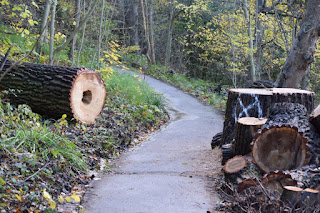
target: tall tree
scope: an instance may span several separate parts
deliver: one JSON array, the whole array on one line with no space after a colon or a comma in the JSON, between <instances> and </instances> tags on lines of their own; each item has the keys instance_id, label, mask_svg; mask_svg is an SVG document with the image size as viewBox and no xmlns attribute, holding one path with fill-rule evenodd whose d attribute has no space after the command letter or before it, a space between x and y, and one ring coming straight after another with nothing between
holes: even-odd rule
<instances>
[{"instance_id":1,"label":"tall tree","mask_svg":"<svg viewBox=\"0 0 320 213\"><path fill-rule=\"evenodd\" d=\"M280 87L299 88L300 85L305 76L308 74L309 67L312 62L314 62L314 52L315 54L317 40L320 35L320 0L309 0L308 3L307 10L302 21L300 30L297 37L294 42L291 49L286 61L278 77L276 82L276 86Z\"/></svg>"},{"instance_id":2,"label":"tall tree","mask_svg":"<svg viewBox=\"0 0 320 213\"><path fill-rule=\"evenodd\" d=\"M167 36L166 50L165 55L165 66L168 67L169 67L170 63L171 52L172 40L173 25L174 11L174 0L170 0L169 5L169 17L168 21Z\"/></svg>"},{"instance_id":3,"label":"tall tree","mask_svg":"<svg viewBox=\"0 0 320 213\"><path fill-rule=\"evenodd\" d=\"M51 17L50 32L50 39L49 56L49 64L52 65L54 60L54 40L55 30L54 32L55 24L55 19L56 7L58 3L57 4L57 0L53 0L53 4L51 13Z\"/></svg>"},{"instance_id":4,"label":"tall tree","mask_svg":"<svg viewBox=\"0 0 320 213\"><path fill-rule=\"evenodd\" d=\"M147 13L148 9L147 0L140 0L141 4L142 15L143 19L143 23L145 35L145 40L147 44L147 53L146 55L149 62L151 62L151 47L149 33L148 20Z\"/></svg>"},{"instance_id":5,"label":"tall tree","mask_svg":"<svg viewBox=\"0 0 320 213\"><path fill-rule=\"evenodd\" d=\"M250 55L251 73L251 80L253 83L256 79L256 76L254 60L253 53L253 39L251 27L250 15L249 14L247 0L244 0L243 4L243 8L248 27L249 43Z\"/></svg>"},{"instance_id":6,"label":"tall tree","mask_svg":"<svg viewBox=\"0 0 320 213\"><path fill-rule=\"evenodd\" d=\"M105 0L102 0L101 14L100 19L99 33L98 42L98 61L100 60L101 46L102 38L103 32L102 34L102 29L104 14ZM98 68L100 68L100 63L98 63Z\"/></svg>"},{"instance_id":7,"label":"tall tree","mask_svg":"<svg viewBox=\"0 0 320 213\"><path fill-rule=\"evenodd\" d=\"M45 26L46 27L50 11L51 4L51 0L47 0L46 3L44 10L40 27L40 31L38 32L43 32L44 30ZM40 36L40 38L36 51L40 56L41 52L41 51L44 38L44 33L42 33Z\"/></svg>"},{"instance_id":8,"label":"tall tree","mask_svg":"<svg viewBox=\"0 0 320 213\"><path fill-rule=\"evenodd\" d=\"M153 17L153 0L150 0L149 9L149 26L150 34L149 32L150 38L150 47L151 59L151 63L154 64L156 63L155 58L154 40L154 27L152 26L154 26L153 22L154 24Z\"/></svg>"},{"instance_id":9,"label":"tall tree","mask_svg":"<svg viewBox=\"0 0 320 213\"><path fill-rule=\"evenodd\" d=\"M79 26L80 22L81 6L81 0L76 0L76 11L75 24L75 28L77 28ZM69 58L72 62L73 65L75 55L75 51L77 40L77 35L75 34L72 40L72 44L71 46Z\"/></svg>"},{"instance_id":10,"label":"tall tree","mask_svg":"<svg viewBox=\"0 0 320 213\"><path fill-rule=\"evenodd\" d=\"M126 27L128 29L129 39L129 45L134 45L139 46L138 27L139 22L138 21L138 14L139 16L138 10L139 0L125 0L125 5L127 9L127 13L125 13L125 17Z\"/></svg>"}]
</instances>

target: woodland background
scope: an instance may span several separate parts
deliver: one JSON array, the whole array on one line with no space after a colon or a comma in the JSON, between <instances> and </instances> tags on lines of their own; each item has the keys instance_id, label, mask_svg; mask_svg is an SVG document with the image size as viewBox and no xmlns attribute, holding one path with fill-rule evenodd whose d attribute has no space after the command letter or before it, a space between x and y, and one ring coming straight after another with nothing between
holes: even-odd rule
<instances>
[{"instance_id":1,"label":"woodland background","mask_svg":"<svg viewBox=\"0 0 320 213\"><path fill-rule=\"evenodd\" d=\"M15 0L0 0L0 23L0 54L4 54L11 44L15 44L11 55L17 58L30 50L44 27L44 32L39 45L28 60L40 63L50 63L62 65L83 66L94 69L100 69L105 65L113 65L123 63L149 73L180 73L188 77L204 79L228 87L248 87L254 80L263 79L275 81L286 59L288 53L299 30L300 23L306 10L307 1L301 0L214 0L129 0L33 0L29 1ZM311 65L310 74L311 84L307 81L300 86L305 89L311 87L316 93L320 88L319 63L320 49L315 54L316 61Z\"/></svg>"}]
</instances>

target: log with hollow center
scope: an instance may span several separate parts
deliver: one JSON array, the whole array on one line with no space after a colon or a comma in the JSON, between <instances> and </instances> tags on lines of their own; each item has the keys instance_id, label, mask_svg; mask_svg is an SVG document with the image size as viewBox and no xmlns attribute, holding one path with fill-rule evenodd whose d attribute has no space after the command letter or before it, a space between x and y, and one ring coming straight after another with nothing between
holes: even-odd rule
<instances>
[{"instance_id":1,"label":"log with hollow center","mask_svg":"<svg viewBox=\"0 0 320 213\"><path fill-rule=\"evenodd\" d=\"M14 89L16 94L8 96L11 102L17 104L28 104L34 112L54 118L60 118L63 114L67 114L68 119L74 118L85 124L93 124L95 120L102 110L105 102L106 94L106 90L105 85L99 74L95 71L84 69L71 67L55 66L27 63L23 63L15 67L6 75L0 83L0 88L5 89ZM3 70L8 69L13 62L8 60L7 60Z\"/></svg>"}]
</instances>

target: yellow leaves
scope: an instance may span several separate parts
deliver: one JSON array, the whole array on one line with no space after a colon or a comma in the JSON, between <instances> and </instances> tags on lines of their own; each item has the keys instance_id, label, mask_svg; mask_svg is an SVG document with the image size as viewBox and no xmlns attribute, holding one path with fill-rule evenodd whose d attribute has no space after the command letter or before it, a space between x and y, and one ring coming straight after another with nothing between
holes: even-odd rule
<instances>
[{"instance_id":1,"label":"yellow leaves","mask_svg":"<svg viewBox=\"0 0 320 213\"><path fill-rule=\"evenodd\" d=\"M51 196L44 188L43 193L43 197L48 200L53 198Z\"/></svg>"},{"instance_id":2,"label":"yellow leaves","mask_svg":"<svg viewBox=\"0 0 320 213\"><path fill-rule=\"evenodd\" d=\"M71 197L77 202L79 203L80 201L80 197L74 193L73 193Z\"/></svg>"},{"instance_id":3,"label":"yellow leaves","mask_svg":"<svg viewBox=\"0 0 320 213\"><path fill-rule=\"evenodd\" d=\"M64 198L66 199L65 200L70 203L71 202L71 198L68 196Z\"/></svg>"},{"instance_id":4,"label":"yellow leaves","mask_svg":"<svg viewBox=\"0 0 320 213\"><path fill-rule=\"evenodd\" d=\"M75 202L80 203L81 199L80 196L76 195L78 194L73 193L71 197L70 196L66 196L64 199L62 195L58 196L60 197L58 198L60 203L63 203L64 200L69 203L72 202L72 198Z\"/></svg>"},{"instance_id":5,"label":"yellow leaves","mask_svg":"<svg viewBox=\"0 0 320 213\"><path fill-rule=\"evenodd\" d=\"M51 209L54 210L56 208L56 204L55 201L51 200L49 200L49 204Z\"/></svg>"},{"instance_id":6,"label":"yellow leaves","mask_svg":"<svg viewBox=\"0 0 320 213\"><path fill-rule=\"evenodd\" d=\"M64 201L64 197L61 195L58 196L58 201L59 203L63 203Z\"/></svg>"},{"instance_id":7,"label":"yellow leaves","mask_svg":"<svg viewBox=\"0 0 320 213\"><path fill-rule=\"evenodd\" d=\"M0 183L1 185L5 185L7 183L2 179L4 178L0 177Z\"/></svg>"},{"instance_id":8,"label":"yellow leaves","mask_svg":"<svg viewBox=\"0 0 320 213\"><path fill-rule=\"evenodd\" d=\"M60 32L59 32L54 35L54 36L56 40L64 39L66 36Z\"/></svg>"},{"instance_id":9,"label":"yellow leaves","mask_svg":"<svg viewBox=\"0 0 320 213\"><path fill-rule=\"evenodd\" d=\"M9 5L9 4L8 0L1 0L0 4L3 5Z\"/></svg>"},{"instance_id":10,"label":"yellow leaves","mask_svg":"<svg viewBox=\"0 0 320 213\"><path fill-rule=\"evenodd\" d=\"M18 194L15 194L16 197L21 203L22 199Z\"/></svg>"},{"instance_id":11,"label":"yellow leaves","mask_svg":"<svg viewBox=\"0 0 320 213\"><path fill-rule=\"evenodd\" d=\"M51 195L44 189L43 192L43 196L47 201L48 199L48 202L50 206L50 207L53 211L56 207L56 204L54 200L53 200Z\"/></svg>"}]
</instances>

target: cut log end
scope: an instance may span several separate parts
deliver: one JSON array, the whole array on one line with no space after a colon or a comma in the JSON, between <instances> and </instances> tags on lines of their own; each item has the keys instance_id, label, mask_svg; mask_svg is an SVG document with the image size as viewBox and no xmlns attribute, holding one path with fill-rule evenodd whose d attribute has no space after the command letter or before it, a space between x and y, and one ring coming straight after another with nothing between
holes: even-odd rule
<instances>
[{"instance_id":1,"label":"cut log end","mask_svg":"<svg viewBox=\"0 0 320 213\"><path fill-rule=\"evenodd\" d=\"M247 161L245 157L243 156L236 156L228 160L224 166L224 171L227 173L232 174L230 173L235 173L241 170L247 166Z\"/></svg>"},{"instance_id":2,"label":"cut log end","mask_svg":"<svg viewBox=\"0 0 320 213\"><path fill-rule=\"evenodd\" d=\"M254 142L252 153L253 153L253 157L258 166L265 172L268 172L276 170L287 170L297 168L302 166L305 164L307 152L307 147L306 145L307 139L305 138L294 128L284 126L282 127L275 127L262 131L261 135L258 136Z\"/></svg>"},{"instance_id":3,"label":"cut log end","mask_svg":"<svg viewBox=\"0 0 320 213\"><path fill-rule=\"evenodd\" d=\"M70 107L72 111L74 118L81 122L89 125L94 124L95 120L102 110L105 102L106 96L106 90L105 85L98 73L88 70L80 70L74 80L70 92Z\"/></svg>"}]
</instances>

